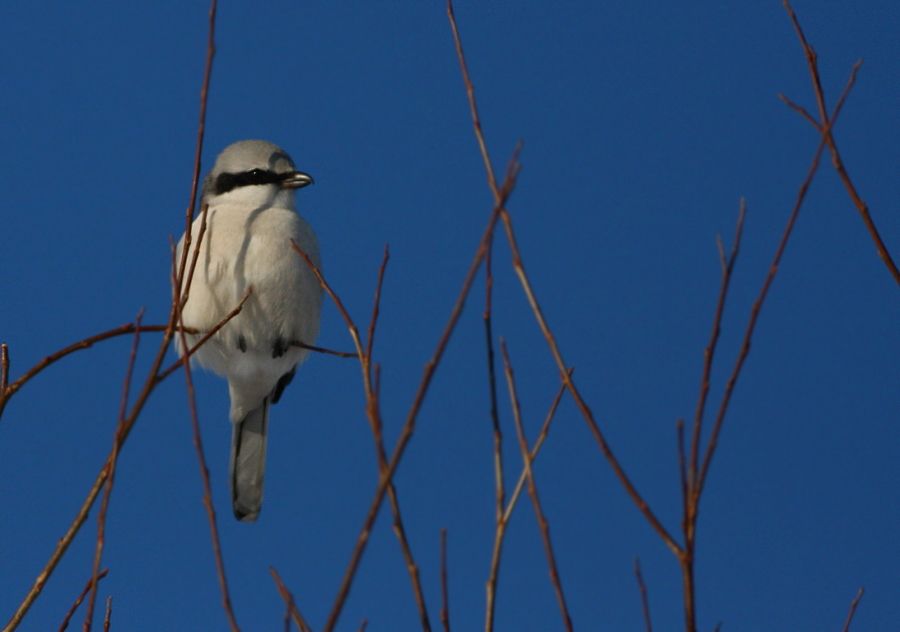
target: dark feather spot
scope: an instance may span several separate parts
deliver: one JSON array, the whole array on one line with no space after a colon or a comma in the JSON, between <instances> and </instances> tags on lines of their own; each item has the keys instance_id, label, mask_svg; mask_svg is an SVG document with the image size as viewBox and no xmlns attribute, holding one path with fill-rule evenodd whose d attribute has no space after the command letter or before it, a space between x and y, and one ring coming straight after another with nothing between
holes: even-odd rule
<instances>
[{"instance_id":1,"label":"dark feather spot","mask_svg":"<svg viewBox=\"0 0 900 632\"><path fill-rule=\"evenodd\" d=\"M283 338L279 337L274 341L272 349L272 358L278 358L282 356L286 353L290 346Z\"/></svg>"},{"instance_id":2,"label":"dark feather spot","mask_svg":"<svg viewBox=\"0 0 900 632\"><path fill-rule=\"evenodd\" d=\"M284 390L291 382L296 372L296 366L280 378L272 392L271 400L273 404L278 402Z\"/></svg>"}]
</instances>

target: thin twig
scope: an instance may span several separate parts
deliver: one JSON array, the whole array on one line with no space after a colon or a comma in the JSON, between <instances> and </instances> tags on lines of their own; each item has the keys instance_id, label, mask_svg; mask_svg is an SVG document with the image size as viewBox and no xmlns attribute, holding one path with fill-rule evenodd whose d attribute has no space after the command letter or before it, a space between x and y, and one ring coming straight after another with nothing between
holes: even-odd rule
<instances>
[{"instance_id":1,"label":"thin twig","mask_svg":"<svg viewBox=\"0 0 900 632\"><path fill-rule=\"evenodd\" d=\"M442 604L440 612L440 618L444 632L451 632L449 609L448 571L447 562L447 528L442 528L440 532L440 569Z\"/></svg>"},{"instance_id":2,"label":"thin twig","mask_svg":"<svg viewBox=\"0 0 900 632\"><path fill-rule=\"evenodd\" d=\"M709 341L704 350L704 360L698 399L696 407L691 440L690 457L690 462L687 479L689 488L693 487L697 477L698 463L702 426L709 389L714 358L720 334L725 305L735 264L739 253L746 212L746 201L741 198L734 238L730 252L726 261L720 239L717 241L722 262L722 271L719 291Z\"/></svg>"},{"instance_id":3,"label":"thin twig","mask_svg":"<svg viewBox=\"0 0 900 632\"><path fill-rule=\"evenodd\" d=\"M687 471L687 464L685 447L684 426L684 419L678 419L676 423L677 446L678 458L680 488L682 500L682 528L685 532L687 528L688 505L692 498L688 484Z\"/></svg>"},{"instance_id":4,"label":"thin twig","mask_svg":"<svg viewBox=\"0 0 900 632\"><path fill-rule=\"evenodd\" d=\"M196 139L192 182L189 201L185 215L185 226L183 246L179 263L174 293L173 308L181 301L182 292L189 293L190 285L200 248L198 244L194 251L194 258L192 262L188 283L184 284L188 254L192 241L192 225L199 184L205 129L208 96L213 62L216 50L215 39L215 27L217 8L217 0L211 0L208 16L208 33L204 73L200 94L200 106ZM205 211L204 213L203 227L205 230ZM201 239L204 230L198 235Z\"/></svg>"},{"instance_id":5,"label":"thin twig","mask_svg":"<svg viewBox=\"0 0 900 632\"><path fill-rule=\"evenodd\" d=\"M527 468L523 465L518 480L503 509L500 518L496 521L488 578L485 585L486 596L485 631L489 632L493 629L496 598L502 550L507 527L527 479ZM536 459L549 434L549 430L565 390L565 386L561 384L551 404L540 431L530 452L530 457L532 462Z\"/></svg>"},{"instance_id":6,"label":"thin twig","mask_svg":"<svg viewBox=\"0 0 900 632\"><path fill-rule=\"evenodd\" d=\"M739 354L725 388L710 437L696 484L692 491L697 499L702 492L711 462L716 450L718 439L735 385L739 377L744 363L749 353L751 341L759 315L769 290L776 276L781 259L789 241L801 208L818 167L828 134L837 121L844 103L855 82L859 66L854 66L842 93L830 118L826 118L827 122L820 141L807 172L806 176L797 193L795 202L779 244L774 254L766 277L752 308Z\"/></svg>"},{"instance_id":7,"label":"thin twig","mask_svg":"<svg viewBox=\"0 0 900 632\"><path fill-rule=\"evenodd\" d=\"M517 393L513 369L506 343L501 339L501 350L504 362L504 367L518 440L524 467L527 474L528 491L532 502L542 539L547 560L550 577L560 610L564 628L569 632L573 631L573 626L564 593L550 534L550 527L541 503L532 467L532 462L521 416L521 408Z\"/></svg>"},{"instance_id":8,"label":"thin twig","mask_svg":"<svg viewBox=\"0 0 900 632\"><path fill-rule=\"evenodd\" d=\"M318 346L304 343L303 342L294 340L289 343L289 346L294 346L325 355L331 355L337 357L358 359L358 355L354 352L350 352L340 351Z\"/></svg>"},{"instance_id":9,"label":"thin twig","mask_svg":"<svg viewBox=\"0 0 900 632\"><path fill-rule=\"evenodd\" d=\"M122 336L136 333L159 332L166 332L169 325L143 325L136 327L133 321L88 337L71 344L47 356L37 363L11 384L5 382L6 392L0 389L0 415L7 400L23 386L46 368L65 357L75 352L90 348L96 343ZM296 340L290 342L290 346L296 346L317 353L344 358L357 358L357 353L341 351L308 344ZM184 332L190 334L203 334L207 336L189 350L187 355L192 355L200 345L219 329L203 332L195 328L185 327ZM0 370L5 366L7 373L1 377L8 379L8 355L0 355ZM180 366L180 361L177 361L161 374L161 380L166 377ZM7 345L5 343L0 346L0 354L6 354ZM2 358L6 358L4 366Z\"/></svg>"},{"instance_id":10,"label":"thin twig","mask_svg":"<svg viewBox=\"0 0 900 632\"><path fill-rule=\"evenodd\" d=\"M270 565L269 570L271 575L282 598L286 605L287 610L301 632L312 632L312 630L299 610L292 593L286 586L275 568Z\"/></svg>"},{"instance_id":11,"label":"thin twig","mask_svg":"<svg viewBox=\"0 0 900 632\"><path fill-rule=\"evenodd\" d=\"M497 223L501 205L496 205L491 215L478 247L468 270L448 321L431 358L425 366L422 377L386 470L381 473L375 494L363 522L358 538L324 629L324 632L331 632L334 628L345 603L351 586L388 487L396 469L414 433L417 418L434 374L439 365L459 318L475 277L484 258L488 242ZM518 147L512 157L501 194L501 199L503 204L512 193L519 170Z\"/></svg>"},{"instance_id":12,"label":"thin twig","mask_svg":"<svg viewBox=\"0 0 900 632\"><path fill-rule=\"evenodd\" d=\"M485 259L486 285L485 309L483 313L487 359L488 379L490 402L490 416L492 424L494 472L495 484L495 522L500 523L505 503L504 473L502 453L502 432L499 420L495 368L495 359L492 328L492 298L493 278L491 265L493 239L488 244L488 248Z\"/></svg>"},{"instance_id":13,"label":"thin twig","mask_svg":"<svg viewBox=\"0 0 900 632\"><path fill-rule=\"evenodd\" d=\"M135 333L136 329L133 322L129 322L118 327L86 338L71 344L47 356L28 370L21 376L13 382L7 384L5 389L0 390L0 415L9 398L14 394L26 383L37 375L43 370L55 362L70 354L80 350L90 348L93 344L111 338ZM165 331L169 326L142 326L139 331ZM6 344L2 348L6 350Z\"/></svg>"},{"instance_id":14,"label":"thin twig","mask_svg":"<svg viewBox=\"0 0 900 632\"><path fill-rule=\"evenodd\" d=\"M385 244L382 262L379 269L375 292L373 300L373 308L368 329L365 355L371 363L376 328L378 319L380 312L380 305L384 276L390 256L389 244Z\"/></svg>"},{"instance_id":15,"label":"thin twig","mask_svg":"<svg viewBox=\"0 0 900 632\"><path fill-rule=\"evenodd\" d=\"M685 625L688 632L696 631L696 599L694 577L694 541L701 497L718 444L718 440L727 414L732 395L750 350L752 337L763 305L779 268L780 262L791 236L804 200L818 168L826 143L827 136L838 117L848 94L854 83L858 67L854 67L831 117L827 122L805 178L798 190L793 208L790 214L780 241L773 256L767 275L752 307L739 352L723 391L722 397L704 453L702 465L689 483L690 497L686 505L683 523L685 543L678 556L682 572Z\"/></svg>"},{"instance_id":16,"label":"thin twig","mask_svg":"<svg viewBox=\"0 0 900 632\"><path fill-rule=\"evenodd\" d=\"M821 133L821 126L818 120L805 108L782 93L778 93L778 98L789 107L794 110L814 126L815 129Z\"/></svg>"},{"instance_id":17,"label":"thin twig","mask_svg":"<svg viewBox=\"0 0 900 632\"><path fill-rule=\"evenodd\" d=\"M492 171L488 166L490 162L477 110L474 94L474 88L469 77L461 42L452 9L452 3L448 0L448 13L473 120L473 128L487 169L489 185L494 195L512 253L513 266L527 299L556 363L562 380L571 393L602 453L628 494L652 527L674 554L680 555L681 547L664 527L626 474L596 422L592 413L568 373L567 366L559 350L554 336L547 323L526 273L509 214L504 205L499 203L497 186Z\"/></svg>"},{"instance_id":18,"label":"thin twig","mask_svg":"<svg viewBox=\"0 0 900 632\"><path fill-rule=\"evenodd\" d=\"M492 257L494 237L489 240L484 262L485 270L485 307L483 313L490 408L490 416L492 428L495 501L495 537L486 589L485 631L489 632L493 629L495 612L496 597L503 540L505 535L504 508L506 501L502 444L503 438L499 418L496 381L495 358L492 327L492 296L493 286ZM448 10L452 12L452 6L448 5Z\"/></svg>"},{"instance_id":19,"label":"thin twig","mask_svg":"<svg viewBox=\"0 0 900 632\"><path fill-rule=\"evenodd\" d=\"M112 606L112 597L113 596L109 595L106 600L103 627L103 632L109 632L111 626Z\"/></svg>"},{"instance_id":20,"label":"thin twig","mask_svg":"<svg viewBox=\"0 0 900 632\"><path fill-rule=\"evenodd\" d=\"M540 431L530 452L530 456L532 463L536 460L541 449L549 434L550 427L562 398L567 389L565 385L561 384L558 389L546 415ZM527 471L523 465L519 478L510 496L503 514L503 521L508 522L516 505L517 501L526 482L527 476ZM570 368L568 372L570 375L574 372L574 368Z\"/></svg>"},{"instance_id":21,"label":"thin twig","mask_svg":"<svg viewBox=\"0 0 900 632\"><path fill-rule=\"evenodd\" d=\"M384 275L389 257L389 249L385 248L383 259L379 270L372 313L368 330L368 342L365 349L360 338L358 328L341 300L327 282L323 274L306 252L302 250L296 242L291 241L292 248L301 256L318 280L322 288L334 302L346 324L360 360L366 403L367 416L373 435L380 474L384 475L388 467L387 457L382 434L382 423L378 395L372 381L371 359L370 352L375 333ZM413 590L414 597L420 617L420 623L424 632L430 632L431 627L418 567L415 561L408 539L402 517L399 501L394 484L390 482L387 487L387 491L394 519L393 529L400 544Z\"/></svg>"},{"instance_id":22,"label":"thin twig","mask_svg":"<svg viewBox=\"0 0 900 632\"><path fill-rule=\"evenodd\" d=\"M216 513L213 505L210 478L204 452L192 375L190 358L186 353L182 359L186 384L188 405L192 431L192 435L204 492L203 501L209 524L211 541L219 584L222 596L222 604L232 632L239 632L239 627L236 620L231 602L219 535L217 525ZM180 333L181 349L188 349L187 338L184 328L182 304L176 294L177 317L181 329ZM178 280L173 274L173 286Z\"/></svg>"},{"instance_id":23,"label":"thin twig","mask_svg":"<svg viewBox=\"0 0 900 632\"><path fill-rule=\"evenodd\" d=\"M650 612L647 588L642 575L639 558L636 557L634 561L634 573L637 581L641 599L643 617L645 624L645 628L646 632L652 632L652 621Z\"/></svg>"},{"instance_id":24,"label":"thin twig","mask_svg":"<svg viewBox=\"0 0 900 632\"><path fill-rule=\"evenodd\" d=\"M485 632L492 632L494 628L494 622L496 607L496 599L500 564L506 529L508 522L501 520L496 523L488 576L485 587L486 597L485 620Z\"/></svg>"},{"instance_id":25,"label":"thin twig","mask_svg":"<svg viewBox=\"0 0 900 632\"><path fill-rule=\"evenodd\" d=\"M860 587L856 595L852 601L846 619L842 628L842 632L849 632L851 624L856 612L858 606L864 594L864 587Z\"/></svg>"},{"instance_id":26,"label":"thin twig","mask_svg":"<svg viewBox=\"0 0 900 632\"><path fill-rule=\"evenodd\" d=\"M69 610L66 614L59 628L59 632L64 632L68 626L77 609L83 601L93 586L108 575L109 569L105 568L94 577L93 575L89 578L80 594L73 603Z\"/></svg>"},{"instance_id":27,"label":"thin twig","mask_svg":"<svg viewBox=\"0 0 900 632\"><path fill-rule=\"evenodd\" d=\"M140 340L140 327L143 314L142 308L135 318L135 332L125 375L123 382L117 426L113 438L111 456L105 490L98 515L98 527L91 575L95 578L88 603L86 616L83 627L84 632L89 632L92 624L98 589L96 578L99 572L101 559L105 541L105 530L107 513L115 477L115 472L118 460L121 437L126 421L126 415L130 388Z\"/></svg>"},{"instance_id":28,"label":"thin twig","mask_svg":"<svg viewBox=\"0 0 900 632\"><path fill-rule=\"evenodd\" d=\"M212 328L202 336L198 342L189 348L183 345L182 349L186 349L182 357L175 361L163 371L159 372L156 378L157 383L162 381L181 367L184 362L189 360L194 354L199 349L221 330L225 325L238 315L251 295L253 290L251 285L246 290L239 303L221 320ZM178 326L177 331L182 336L190 330L182 326Z\"/></svg>"},{"instance_id":29,"label":"thin twig","mask_svg":"<svg viewBox=\"0 0 900 632\"><path fill-rule=\"evenodd\" d=\"M9 370L9 359L8 346L5 342L0 345L0 397L5 397L8 386ZM2 408L0 408L0 412L2 412Z\"/></svg>"},{"instance_id":30,"label":"thin twig","mask_svg":"<svg viewBox=\"0 0 900 632\"><path fill-rule=\"evenodd\" d=\"M679 464L682 499L682 522L683 542L681 551L677 555L682 574L684 611L686 630L692 632L696 629L694 568L695 535L699 508L699 495L696 490L699 483L698 460L701 449L702 429L714 358L720 334L725 305L742 238L746 212L746 202L742 199L740 204L733 242L727 259L721 239L717 239L721 270L721 281L709 339L704 351L704 361L700 384L700 388L693 425L690 450L690 461L685 464L684 428L682 419L677 423Z\"/></svg>"},{"instance_id":31,"label":"thin twig","mask_svg":"<svg viewBox=\"0 0 900 632\"><path fill-rule=\"evenodd\" d=\"M826 102L817 63L817 55L805 36L798 19L788 0L784 0L783 4L791 20L804 51L819 112L820 121L816 124L811 116L805 115L823 135L831 153L833 165L876 246L877 253L890 272L896 283L900 284L900 274L870 215L868 206L861 198L845 167L828 121ZM854 66L854 73L863 64L860 59Z\"/></svg>"},{"instance_id":32,"label":"thin twig","mask_svg":"<svg viewBox=\"0 0 900 632\"><path fill-rule=\"evenodd\" d=\"M192 254L185 284L182 288L180 298L180 309L183 311L189 299L192 283L200 253L199 244ZM209 205L205 202L202 207L198 232L198 244L203 241L207 228L207 224ZM189 245L186 232L184 248ZM190 234L193 230L193 224L190 228Z\"/></svg>"},{"instance_id":33,"label":"thin twig","mask_svg":"<svg viewBox=\"0 0 900 632\"><path fill-rule=\"evenodd\" d=\"M2 631L9 632L17 628L40 593L74 538L82 526L105 481L112 455L109 455L97 475L85 499L63 537L58 540L49 560L39 573L29 590ZM177 301L173 299L166 330L144 385L136 399L123 430L122 437L119 447L125 442L146 402L158 383L157 375L173 337L177 319ZM216 9L216 0L211 0L209 15L209 34L201 100L201 114L198 129L195 165L191 186L192 192L191 200L186 219L187 228L189 232L199 178L200 159L205 121L206 103L214 50L214 32ZM182 271L187 253L187 244L182 254ZM177 286L176 297L180 293L181 283Z\"/></svg>"}]
</instances>

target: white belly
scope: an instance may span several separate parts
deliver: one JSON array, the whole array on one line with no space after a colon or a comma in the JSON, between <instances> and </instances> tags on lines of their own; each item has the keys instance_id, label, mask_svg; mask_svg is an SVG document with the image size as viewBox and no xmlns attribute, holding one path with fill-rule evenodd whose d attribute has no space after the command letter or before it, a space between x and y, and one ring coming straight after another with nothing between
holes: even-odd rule
<instances>
[{"instance_id":1,"label":"white belly","mask_svg":"<svg viewBox=\"0 0 900 632\"><path fill-rule=\"evenodd\" d=\"M297 341L313 344L318 334L322 292L317 280L306 264L291 247L292 238L319 266L319 253L316 238L309 225L292 210L275 207L261 207L249 211L244 205L220 205L209 209L206 230L183 318L185 326L207 332L237 306L247 289L252 286L252 293L239 314L226 325L193 356L197 363L227 378L230 383L239 384L251 399L268 395L280 377L302 360L307 352L297 347L290 347L281 357L274 357L277 344ZM192 239L196 242L201 221L199 216L192 225ZM188 343L193 344L200 336L189 336ZM179 256L184 238L178 245Z\"/></svg>"}]
</instances>

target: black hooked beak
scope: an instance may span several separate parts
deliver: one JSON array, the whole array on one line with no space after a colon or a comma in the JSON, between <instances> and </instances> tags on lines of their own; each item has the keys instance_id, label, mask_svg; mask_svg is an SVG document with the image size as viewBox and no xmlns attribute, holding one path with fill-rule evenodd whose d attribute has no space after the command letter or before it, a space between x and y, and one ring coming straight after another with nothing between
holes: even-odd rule
<instances>
[{"instance_id":1,"label":"black hooked beak","mask_svg":"<svg viewBox=\"0 0 900 632\"><path fill-rule=\"evenodd\" d=\"M313 178L308 174L298 171L293 171L282 175L279 184L281 188L290 189L298 189L314 183Z\"/></svg>"}]
</instances>

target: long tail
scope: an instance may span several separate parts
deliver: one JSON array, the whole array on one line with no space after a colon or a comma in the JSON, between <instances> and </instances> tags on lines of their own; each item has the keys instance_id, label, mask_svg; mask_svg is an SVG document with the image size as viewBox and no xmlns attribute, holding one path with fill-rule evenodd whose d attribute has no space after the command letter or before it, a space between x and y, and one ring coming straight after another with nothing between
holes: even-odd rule
<instances>
[{"instance_id":1,"label":"long tail","mask_svg":"<svg viewBox=\"0 0 900 632\"><path fill-rule=\"evenodd\" d=\"M256 521L262 504L268 420L269 397L262 401L260 406L250 411L241 421L232 424L233 430L231 447L230 470L233 510L237 519L243 521Z\"/></svg>"}]
</instances>

